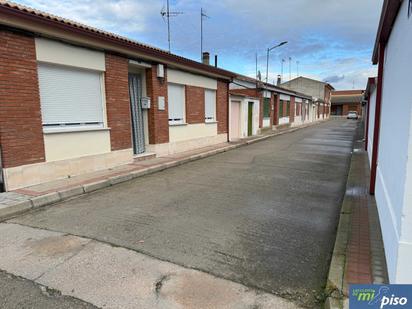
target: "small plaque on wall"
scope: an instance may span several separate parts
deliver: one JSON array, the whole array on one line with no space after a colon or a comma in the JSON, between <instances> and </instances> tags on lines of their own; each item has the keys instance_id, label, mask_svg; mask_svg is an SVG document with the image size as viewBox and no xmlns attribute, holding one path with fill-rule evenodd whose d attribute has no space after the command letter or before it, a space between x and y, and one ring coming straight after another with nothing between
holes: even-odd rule
<instances>
[{"instance_id":1,"label":"small plaque on wall","mask_svg":"<svg viewBox=\"0 0 412 309\"><path fill-rule=\"evenodd\" d=\"M161 96L159 96L158 99L158 110L165 110L165 97Z\"/></svg>"}]
</instances>

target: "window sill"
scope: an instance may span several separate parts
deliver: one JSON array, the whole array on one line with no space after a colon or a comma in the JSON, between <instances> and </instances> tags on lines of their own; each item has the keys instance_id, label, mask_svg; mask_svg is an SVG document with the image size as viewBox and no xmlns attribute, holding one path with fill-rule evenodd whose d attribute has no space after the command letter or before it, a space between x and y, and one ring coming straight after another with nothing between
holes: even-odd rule
<instances>
[{"instance_id":1,"label":"window sill","mask_svg":"<svg viewBox=\"0 0 412 309\"><path fill-rule=\"evenodd\" d=\"M169 123L169 126L186 126L189 124L187 123Z\"/></svg>"},{"instance_id":2,"label":"window sill","mask_svg":"<svg viewBox=\"0 0 412 309\"><path fill-rule=\"evenodd\" d=\"M102 127L104 128L50 128L44 129L43 127L43 134L55 134L72 133L83 132L102 131L110 131L110 128L106 127Z\"/></svg>"},{"instance_id":3,"label":"window sill","mask_svg":"<svg viewBox=\"0 0 412 309\"><path fill-rule=\"evenodd\" d=\"M205 124L216 124L219 122L217 121L205 121Z\"/></svg>"}]
</instances>

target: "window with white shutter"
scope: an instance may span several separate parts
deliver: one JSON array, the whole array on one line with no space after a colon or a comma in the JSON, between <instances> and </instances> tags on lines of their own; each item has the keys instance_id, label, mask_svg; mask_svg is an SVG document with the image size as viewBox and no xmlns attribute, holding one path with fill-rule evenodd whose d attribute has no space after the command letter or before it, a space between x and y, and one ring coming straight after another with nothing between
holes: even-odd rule
<instances>
[{"instance_id":1,"label":"window with white shutter","mask_svg":"<svg viewBox=\"0 0 412 309\"><path fill-rule=\"evenodd\" d=\"M205 122L212 122L216 121L216 92L215 90L205 89Z\"/></svg>"},{"instance_id":2,"label":"window with white shutter","mask_svg":"<svg viewBox=\"0 0 412 309\"><path fill-rule=\"evenodd\" d=\"M185 113L185 89L184 85L173 84L169 83L168 86L168 106L169 120L169 124L185 124L185 119L184 115Z\"/></svg>"},{"instance_id":3,"label":"window with white shutter","mask_svg":"<svg viewBox=\"0 0 412 309\"><path fill-rule=\"evenodd\" d=\"M38 63L38 70L40 97L43 126L45 130L55 128L67 129L86 126L103 127L104 122L103 109L102 80L102 73L97 71L85 70L64 66L40 63Z\"/></svg>"}]
</instances>

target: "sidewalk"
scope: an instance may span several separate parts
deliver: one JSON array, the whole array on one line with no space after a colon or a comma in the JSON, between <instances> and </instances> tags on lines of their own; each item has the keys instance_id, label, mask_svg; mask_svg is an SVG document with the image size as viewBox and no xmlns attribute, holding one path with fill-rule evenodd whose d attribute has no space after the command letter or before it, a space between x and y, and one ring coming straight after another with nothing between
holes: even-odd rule
<instances>
[{"instance_id":1,"label":"sidewalk","mask_svg":"<svg viewBox=\"0 0 412 309\"><path fill-rule=\"evenodd\" d=\"M281 129L267 132L261 135L246 138L239 141L223 143L194 150L161 157L144 160L136 160L135 162L114 168L81 175L27 187L8 192L0 193L0 220L4 220L27 211L31 209L41 207L80 195L108 187L145 175L153 173L189 162L231 150L239 147L257 142L275 136L295 131L322 122L315 122L297 127Z\"/></svg>"},{"instance_id":2,"label":"sidewalk","mask_svg":"<svg viewBox=\"0 0 412 309\"><path fill-rule=\"evenodd\" d=\"M348 308L349 284L381 284L388 283L388 277L386 271L386 263L383 244L375 198L369 194L369 179L370 175L368 155L364 148L364 142L358 139L354 144L345 194L342 206L336 240L329 272L326 293L329 297L326 302L326 308ZM361 133L362 128L358 128Z\"/></svg>"}]
</instances>

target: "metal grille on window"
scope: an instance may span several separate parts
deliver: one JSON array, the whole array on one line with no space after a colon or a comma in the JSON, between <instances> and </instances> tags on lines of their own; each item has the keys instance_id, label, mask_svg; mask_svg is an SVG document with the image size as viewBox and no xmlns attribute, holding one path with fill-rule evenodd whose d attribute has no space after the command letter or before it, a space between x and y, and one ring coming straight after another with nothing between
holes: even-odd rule
<instances>
[{"instance_id":1,"label":"metal grille on window","mask_svg":"<svg viewBox=\"0 0 412 309\"><path fill-rule=\"evenodd\" d=\"M131 109L132 119L132 125L133 145L134 153L139 154L145 152L144 122L143 111L141 105L141 79L139 75L129 74L129 89Z\"/></svg>"}]
</instances>

